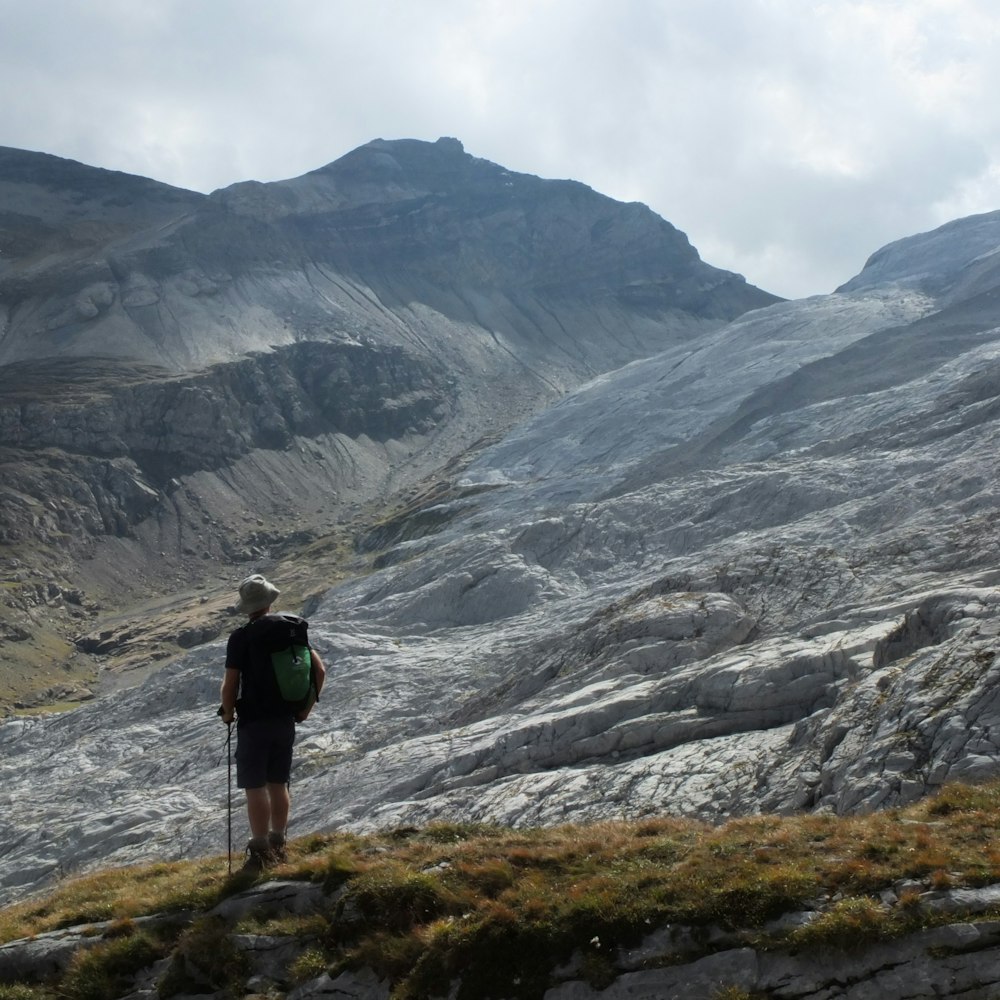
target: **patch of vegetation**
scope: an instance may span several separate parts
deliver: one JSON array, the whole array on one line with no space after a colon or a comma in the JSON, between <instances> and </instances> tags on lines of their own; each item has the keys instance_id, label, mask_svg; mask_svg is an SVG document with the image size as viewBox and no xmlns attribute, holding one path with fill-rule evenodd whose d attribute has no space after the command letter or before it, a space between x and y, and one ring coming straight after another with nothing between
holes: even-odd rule
<instances>
[{"instance_id":1,"label":"patch of vegetation","mask_svg":"<svg viewBox=\"0 0 1000 1000\"><path fill-rule=\"evenodd\" d=\"M143 932L132 932L112 937L91 948L77 952L60 984L59 997L68 1000L104 1000L121 994L137 972L148 967L165 954L164 945Z\"/></svg>"},{"instance_id":2,"label":"patch of vegetation","mask_svg":"<svg viewBox=\"0 0 1000 1000\"><path fill-rule=\"evenodd\" d=\"M793 944L805 949L820 947L847 950L857 949L866 943L879 940L887 936L888 928L885 919L885 908L869 897L859 897L840 900L810 924L793 932L791 939Z\"/></svg>"},{"instance_id":3,"label":"patch of vegetation","mask_svg":"<svg viewBox=\"0 0 1000 1000\"><path fill-rule=\"evenodd\" d=\"M24 641L0 640L0 705L13 705L25 698L38 700L41 708L41 702L50 700L39 696L48 689L74 689L92 682L96 674L93 664L81 658L73 657L74 647L59 634L52 623L42 620L31 625L30 638ZM17 628L20 620L13 610L0 602L0 633Z\"/></svg>"},{"instance_id":4,"label":"patch of vegetation","mask_svg":"<svg viewBox=\"0 0 1000 1000\"><path fill-rule=\"evenodd\" d=\"M40 988L38 989L32 987L25 984L14 984L6 985L0 984L0 1000L45 1000Z\"/></svg>"},{"instance_id":5,"label":"patch of vegetation","mask_svg":"<svg viewBox=\"0 0 1000 1000\"><path fill-rule=\"evenodd\" d=\"M165 999L182 994L214 993L222 990L226 996L241 997L245 994L242 985L250 974L249 959L237 947L229 935L229 928L221 917L204 917L196 922L182 934L174 949L169 968L158 985L159 996Z\"/></svg>"},{"instance_id":6,"label":"patch of vegetation","mask_svg":"<svg viewBox=\"0 0 1000 1000\"><path fill-rule=\"evenodd\" d=\"M618 949L636 947L654 930L670 925L687 928L687 951L653 956L650 961L674 962L689 957L690 948L707 948L711 928L729 931L729 939L771 948L848 950L959 918L921 906L920 890L1000 883L1000 782L979 786L948 785L939 795L905 809L864 816L750 817L714 827L699 821L663 818L520 831L473 824L437 824L422 830L409 828L368 836L314 835L292 843L289 861L276 875L321 883L331 899L321 913L244 918L239 929L297 939L303 948L287 972L289 984L365 966L393 982L393 1000L444 995L459 981L458 1000L488 997L541 997L553 984L553 968L570 967L600 990L615 978ZM74 998L93 995L155 957L170 954L172 962L160 988L163 995L228 987L246 980L246 958L231 942L232 929L219 918L202 918L147 939L131 921L141 914L186 911L204 913L222 898L253 883L254 876L225 877L224 858L108 871L64 884L49 896L0 910L0 942L95 920L115 923L94 928L105 940L80 956L58 995ZM809 912L813 919L791 930L775 930L774 917ZM903 887L894 906L883 902L880 893L910 881L921 888ZM40 995L22 990L0 1000L33 1000ZM748 997L735 986L719 997Z\"/></svg>"},{"instance_id":7,"label":"patch of vegetation","mask_svg":"<svg viewBox=\"0 0 1000 1000\"><path fill-rule=\"evenodd\" d=\"M53 703L36 706L30 708L16 709L13 713L14 717L29 718L35 716L40 716L54 714L71 711L82 706L86 702L80 701L62 701Z\"/></svg>"},{"instance_id":8,"label":"patch of vegetation","mask_svg":"<svg viewBox=\"0 0 1000 1000\"><path fill-rule=\"evenodd\" d=\"M291 964L289 968L289 975L292 982L298 984L307 982L322 975L329 968L330 960L322 950L315 948L309 948L298 956Z\"/></svg>"},{"instance_id":9,"label":"patch of vegetation","mask_svg":"<svg viewBox=\"0 0 1000 1000\"><path fill-rule=\"evenodd\" d=\"M0 910L0 943L61 928L111 920L121 920L142 915L209 909L222 899L251 884L246 877L227 878L224 860L215 858L189 862L176 862L112 869L66 882L45 897L16 904Z\"/></svg>"}]
</instances>

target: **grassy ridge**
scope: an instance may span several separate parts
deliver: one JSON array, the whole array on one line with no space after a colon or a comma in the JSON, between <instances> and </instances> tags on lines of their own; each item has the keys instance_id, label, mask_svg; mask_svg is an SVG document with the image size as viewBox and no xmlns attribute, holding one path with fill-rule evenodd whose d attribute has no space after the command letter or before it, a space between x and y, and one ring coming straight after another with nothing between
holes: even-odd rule
<instances>
[{"instance_id":1,"label":"grassy ridge","mask_svg":"<svg viewBox=\"0 0 1000 1000\"><path fill-rule=\"evenodd\" d=\"M308 979L324 971L369 966L396 983L393 995L401 1000L447 992L447 982L462 977L462 997L542 996L554 967L576 956L581 974L596 985L612 980L615 949L636 946L650 932L669 924L688 928L692 948L707 947L709 927L741 932L753 947L846 947L904 934L946 919L918 906L923 889L1000 883L1000 782L978 786L952 785L913 807L860 817L807 816L745 818L716 827L693 821L666 818L520 831L472 825L439 825L363 837L344 834L310 836L294 843L289 863L275 870L274 877L321 882L332 896L327 911L317 914L246 922L240 930L298 936L303 948L291 971L294 979ZM224 861L218 858L111 870L66 883L45 897L0 910L0 942L68 926L111 920L125 930L136 916L174 911L203 911L249 884L246 876L226 878ZM218 923L197 921L184 930L136 937L131 945L111 944L106 961L148 961L150 954L221 952ZM775 917L802 910L819 911L810 924L783 932L766 927ZM899 902L887 907L878 894L895 885ZM58 987L60 996L78 996L67 980ZM92 967L104 961L92 951L87 960Z\"/></svg>"}]
</instances>

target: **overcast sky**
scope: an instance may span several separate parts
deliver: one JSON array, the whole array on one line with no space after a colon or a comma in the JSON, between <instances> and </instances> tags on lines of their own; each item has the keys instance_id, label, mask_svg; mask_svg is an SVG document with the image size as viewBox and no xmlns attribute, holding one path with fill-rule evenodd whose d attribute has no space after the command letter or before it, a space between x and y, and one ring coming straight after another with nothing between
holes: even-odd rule
<instances>
[{"instance_id":1,"label":"overcast sky","mask_svg":"<svg viewBox=\"0 0 1000 1000\"><path fill-rule=\"evenodd\" d=\"M459 137L470 153L534 175L575 178L614 198L642 201L686 233L704 259L787 298L827 292L854 275L879 246L959 217L1000 207L1000 4L993 0L376 0L0 0L0 144L43 151L205 192L240 180L293 178L374 139Z\"/></svg>"}]
</instances>

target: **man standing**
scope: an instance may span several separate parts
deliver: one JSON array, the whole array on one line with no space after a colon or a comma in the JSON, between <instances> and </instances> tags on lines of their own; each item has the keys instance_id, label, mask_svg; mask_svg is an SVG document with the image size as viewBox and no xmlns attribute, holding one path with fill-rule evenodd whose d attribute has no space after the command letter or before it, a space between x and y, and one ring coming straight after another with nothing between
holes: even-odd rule
<instances>
[{"instance_id":1,"label":"man standing","mask_svg":"<svg viewBox=\"0 0 1000 1000\"><path fill-rule=\"evenodd\" d=\"M279 594L279 590L259 573L246 578L240 585L238 610L248 616L248 622L231 633L228 641L224 677L222 682L220 716L228 725L237 717L237 785L245 791L251 835L244 869L260 871L285 859L285 841L290 806L289 781L296 722L305 721L312 703L297 711L282 698L271 662L268 640L274 629L282 627L286 620L306 624L296 616L271 615L271 606ZM317 652L310 645L315 702L323 685L325 668Z\"/></svg>"}]
</instances>

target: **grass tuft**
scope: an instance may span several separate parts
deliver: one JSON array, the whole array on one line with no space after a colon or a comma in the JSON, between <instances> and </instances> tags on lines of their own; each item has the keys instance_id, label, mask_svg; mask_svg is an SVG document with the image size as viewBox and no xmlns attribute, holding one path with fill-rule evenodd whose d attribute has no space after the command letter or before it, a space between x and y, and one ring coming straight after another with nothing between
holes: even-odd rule
<instances>
[{"instance_id":1,"label":"grass tuft","mask_svg":"<svg viewBox=\"0 0 1000 1000\"><path fill-rule=\"evenodd\" d=\"M429 922L448 912L453 903L448 892L437 877L427 872L414 870L390 859L380 864L372 867L352 880L340 905L341 914L355 912L366 926L401 931Z\"/></svg>"},{"instance_id":2,"label":"grass tuft","mask_svg":"<svg viewBox=\"0 0 1000 1000\"><path fill-rule=\"evenodd\" d=\"M806 950L817 950L830 948L845 951L858 950L889 936L889 923L886 918L886 910L879 902L866 897L859 897L840 900L809 924L792 932L791 939L793 946Z\"/></svg>"},{"instance_id":3,"label":"grass tuft","mask_svg":"<svg viewBox=\"0 0 1000 1000\"><path fill-rule=\"evenodd\" d=\"M0 1000L48 1000L40 987L36 988L25 984L0 984Z\"/></svg>"},{"instance_id":4,"label":"grass tuft","mask_svg":"<svg viewBox=\"0 0 1000 1000\"><path fill-rule=\"evenodd\" d=\"M288 971L292 982L298 985L319 977L327 971L330 965L330 960L323 951L317 948L309 948L300 954L291 964Z\"/></svg>"},{"instance_id":5,"label":"grass tuft","mask_svg":"<svg viewBox=\"0 0 1000 1000\"><path fill-rule=\"evenodd\" d=\"M222 993L226 997L244 996L242 986L250 972L247 956L231 941L225 921L218 917L203 917L182 933L172 955L169 967L158 985L159 996L164 1000L182 994ZM103 1000L115 994L106 994Z\"/></svg>"},{"instance_id":6,"label":"grass tuft","mask_svg":"<svg viewBox=\"0 0 1000 1000\"><path fill-rule=\"evenodd\" d=\"M59 996L68 1000L103 1000L120 995L129 984L135 974L163 956L163 946L144 933L139 932L114 937L88 949L77 952L62 980Z\"/></svg>"}]
</instances>

